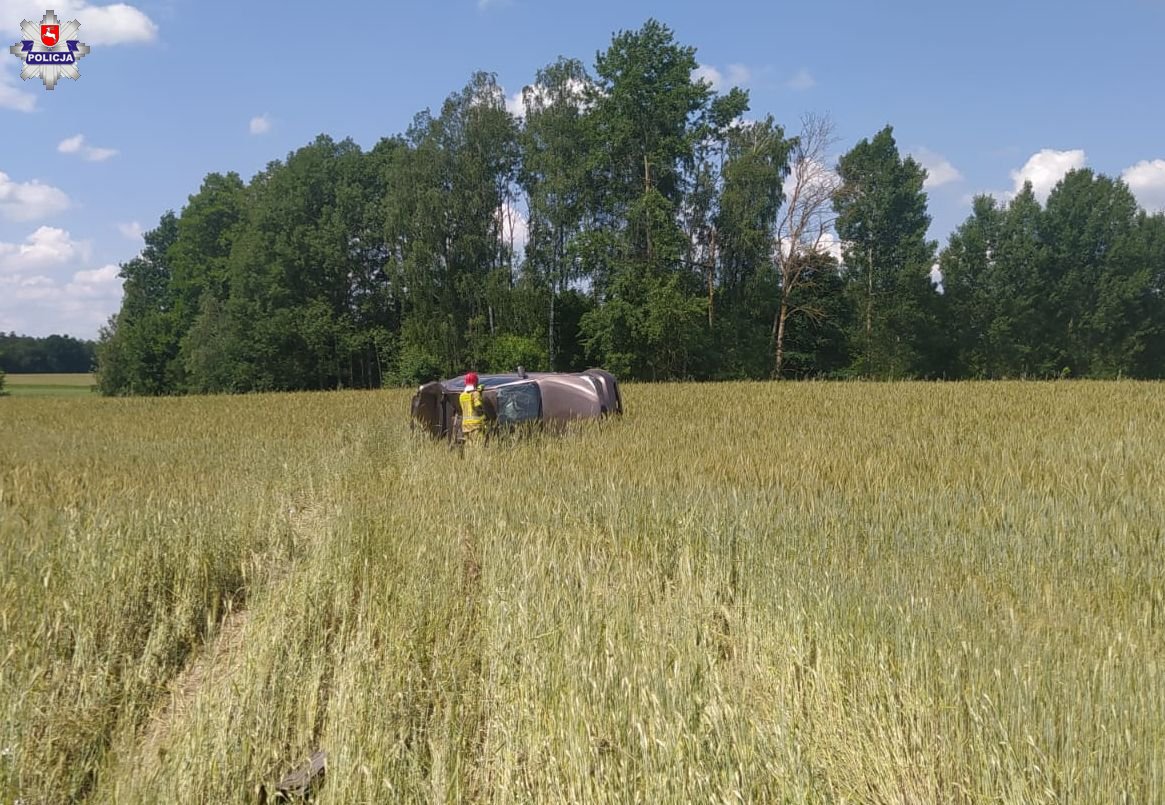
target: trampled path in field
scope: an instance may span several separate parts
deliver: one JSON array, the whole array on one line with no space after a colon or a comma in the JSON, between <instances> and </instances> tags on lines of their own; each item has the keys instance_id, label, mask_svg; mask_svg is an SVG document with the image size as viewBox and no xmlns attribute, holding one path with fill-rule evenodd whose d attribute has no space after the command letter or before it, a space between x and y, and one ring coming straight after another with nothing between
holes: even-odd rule
<instances>
[{"instance_id":1,"label":"trampled path in field","mask_svg":"<svg viewBox=\"0 0 1165 805\"><path fill-rule=\"evenodd\" d=\"M231 676L240 671L251 613L244 604L227 611L206 640L189 655L185 665L170 684L167 691L143 727L137 753L122 758L131 765L130 773L147 779L156 777L161 766L160 761L176 725L188 718L203 689L215 685L229 684ZM311 500L310 493L300 492L278 508L286 511L288 525L301 551L309 551L326 539L330 523L337 515L335 508ZM271 566L271 575L267 583L268 595L278 595L278 588L295 572L294 561L285 561ZM288 758L289 767L299 761L295 758Z\"/></svg>"}]
</instances>

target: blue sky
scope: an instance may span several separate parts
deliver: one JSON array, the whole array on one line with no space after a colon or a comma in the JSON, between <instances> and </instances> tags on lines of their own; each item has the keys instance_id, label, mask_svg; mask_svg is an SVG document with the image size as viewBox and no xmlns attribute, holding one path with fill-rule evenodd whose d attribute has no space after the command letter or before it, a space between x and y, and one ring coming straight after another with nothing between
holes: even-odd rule
<instances>
[{"instance_id":1,"label":"blue sky","mask_svg":"<svg viewBox=\"0 0 1165 805\"><path fill-rule=\"evenodd\" d=\"M1111 176L1124 176L1146 209L1165 209L1165 108L1160 81L1165 74L1165 0L1090 2L737 2L550 2L546 0L458 0L335 4L169 0L49 2L62 21L76 19L92 53L79 61L80 80L63 79L51 93L36 79L20 81L20 60L8 53L24 18L39 23L46 2L0 0L0 165L0 331L92 337L120 302L117 265L138 253L141 229L150 229L166 209L179 210L207 172L237 170L245 179L323 132L370 147L381 137L403 132L417 111L436 107L477 69L495 72L509 95L518 93L540 67L565 54L590 64L616 30L637 28L651 16L672 27L680 42L696 47L702 74L724 90L736 83L750 91L753 118L769 113L791 130L804 112L828 113L835 121L839 153L890 123L901 150L915 154L933 173L928 191L933 237L941 242L967 215L972 194L991 191L1003 198L1027 177L1045 194L1068 168L1086 166Z\"/></svg>"}]
</instances>

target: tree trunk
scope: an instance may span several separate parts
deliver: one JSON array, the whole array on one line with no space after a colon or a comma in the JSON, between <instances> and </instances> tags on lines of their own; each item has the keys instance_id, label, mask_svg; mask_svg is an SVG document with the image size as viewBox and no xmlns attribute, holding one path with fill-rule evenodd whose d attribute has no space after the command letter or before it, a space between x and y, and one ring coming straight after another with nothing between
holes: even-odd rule
<instances>
[{"instance_id":1,"label":"tree trunk","mask_svg":"<svg viewBox=\"0 0 1165 805\"><path fill-rule=\"evenodd\" d=\"M555 307L560 279L564 272L562 266L565 250L563 229L558 227L555 261L555 267L549 279L550 297L548 339L548 358L550 371L556 371Z\"/></svg>"},{"instance_id":2,"label":"tree trunk","mask_svg":"<svg viewBox=\"0 0 1165 805\"><path fill-rule=\"evenodd\" d=\"M652 258L652 247L651 234L652 222L649 210L645 221L646 243L647 257L649 262ZM648 160L648 156L645 152L644 157L644 166L645 172L644 176L645 182L644 197L651 190L650 168L650 164Z\"/></svg>"},{"instance_id":3,"label":"tree trunk","mask_svg":"<svg viewBox=\"0 0 1165 805\"><path fill-rule=\"evenodd\" d=\"M709 330L713 329L714 319L714 275L716 259L716 233L714 229L710 238L710 252L709 261L706 267L706 272L708 299L708 322Z\"/></svg>"},{"instance_id":4,"label":"tree trunk","mask_svg":"<svg viewBox=\"0 0 1165 805\"><path fill-rule=\"evenodd\" d=\"M548 353L549 369L551 372L556 371L555 364L555 321L556 283L552 282L550 290L549 321L549 338Z\"/></svg>"},{"instance_id":5,"label":"tree trunk","mask_svg":"<svg viewBox=\"0 0 1165 805\"><path fill-rule=\"evenodd\" d=\"M866 341L866 369L867 375L872 374L872 318L873 296L873 276L872 249L867 247L867 264L868 286L865 329Z\"/></svg>"},{"instance_id":6,"label":"tree trunk","mask_svg":"<svg viewBox=\"0 0 1165 805\"><path fill-rule=\"evenodd\" d=\"M782 297L778 314L775 356L775 362L774 377L779 379L782 373L784 352L783 345L788 315L788 311L787 294L782 289Z\"/></svg>"}]
</instances>

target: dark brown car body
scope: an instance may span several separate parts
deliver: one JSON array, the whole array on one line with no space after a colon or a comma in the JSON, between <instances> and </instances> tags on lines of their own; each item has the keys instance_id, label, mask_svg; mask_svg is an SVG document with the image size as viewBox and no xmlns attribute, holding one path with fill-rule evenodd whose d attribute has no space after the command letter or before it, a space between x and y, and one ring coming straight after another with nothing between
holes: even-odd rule
<instances>
[{"instance_id":1,"label":"dark brown car body","mask_svg":"<svg viewBox=\"0 0 1165 805\"><path fill-rule=\"evenodd\" d=\"M595 418L623 412L622 398L614 375L600 369L589 369L579 373L546 373L484 374L479 377L486 417L492 429L503 429L527 425L547 425L558 428L573 420ZM434 381L419 387L412 400L411 410L412 422L436 438L460 439L460 412L459 397L466 383L463 375L441 381Z\"/></svg>"}]
</instances>

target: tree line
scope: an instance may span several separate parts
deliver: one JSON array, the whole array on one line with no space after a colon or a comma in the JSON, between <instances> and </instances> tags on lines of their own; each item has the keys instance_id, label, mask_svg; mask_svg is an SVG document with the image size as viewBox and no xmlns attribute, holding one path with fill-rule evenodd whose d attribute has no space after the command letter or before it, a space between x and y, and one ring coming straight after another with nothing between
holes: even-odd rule
<instances>
[{"instance_id":1,"label":"tree line","mask_svg":"<svg viewBox=\"0 0 1165 805\"><path fill-rule=\"evenodd\" d=\"M29 373L87 373L93 371L95 363L95 342L56 334L41 338L0 332L0 371L16 374Z\"/></svg>"},{"instance_id":2,"label":"tree line","mask_svg":"<svg viewBox=\"0 0 1165 805\"><path fill-rule=\"evenodd\" d=\"M370 150L323 135L244 182L236 173L210 173L180 213L164 213L137 257L121 265L125 299L98 339L99 386L107 395L364 387L414 383L467 370L572 369L599 364L628 379L733 379L774 377L975 378L1165 376L1165 215L1146 215L1122 182L1083 169L1067 175L1041 206L1029 186L1005 204L982 196L942 253L927 234L926 170L900 153L889 125L834 160L830 120L809 116L790 132L769 116L752 120L746 91L718 92L696 77L695 49L678 43L669 27L651 19L638 30L618 32L591 66L563 57L541 70L523 93L523 115L512 115L493 74L477 73L436 112L421 111L404 134L383 138Z\"/></svg>"}]
</instances>

